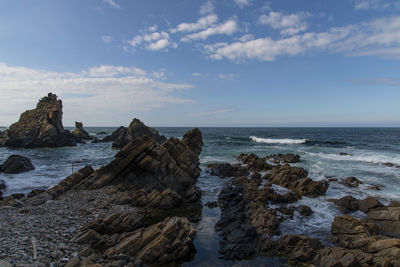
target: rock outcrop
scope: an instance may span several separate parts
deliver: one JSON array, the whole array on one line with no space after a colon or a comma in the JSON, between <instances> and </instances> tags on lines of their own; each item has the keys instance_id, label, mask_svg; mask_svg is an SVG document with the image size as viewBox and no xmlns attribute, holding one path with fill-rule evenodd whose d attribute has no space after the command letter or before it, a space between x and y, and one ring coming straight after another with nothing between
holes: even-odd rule
<instances>
[{"instance_id":1,"label":"rock outcrop","mask_svg":"<svg viewBox=\"0 0 400 267\"><path fill-rule=\"evenodd\" d=\"M200 173L199 162L199 156L203 144L201 131L196 128L186 133L181 141L175 138L170 138L161 145L157 143L151 138L147 136L143 138L137 137L116 154L115 159L108 164L95 171L90 167L86 167L66 178L53 188L48 190L48 193L55 196L68 190L73 189L96 189L110 185L116 186L117 189L115 201L122 201L126 204L131 204L137 206L172 207L185 202L193 202L199 199L200 195L200 190L194 186Z\"/></svg>"},{"instance_id":2,"label":"rock outcrop","mask_svg":"<svg viewBox=\"0 0 400 267\"><path fill-rule=\"evenodd\" d=\"M120 258L125 260L125 263L131 262L137 266L141 266L149 264L154 266L166 264L187 258L194 251L193 240L197 231L186 218L170 217L156 224L145 227L141 217L134 214L117 214L111 214L108 218L98 220L92 223L85 229L79 232L73 237L72 242L83 244L89 246L80 253L81 255L88 251L92 251L91 255L102 258Z\"/></svg>"},{"instance_id":3,"label":"rock outcrop","mask_svg":"<svg viewBox=\"0 0 400 267\"><path fill-rule=\"evenodd\" d=\"M30 159L26 157L19 155L10 155L7 160L1 165L0 170L1 171L5 173L14 174L25 172L27 172L35 169Z\"/></svg>"},{"instance_id":4,"label":"rock outcrop","mask_svg":"<svg viewBox=\"0 0 400 267\"><path fill-rule=\"evenodd\" d=\"M122 126L115 131L110 135L106 137L102 140L106 142L109 141L113 141L112 148L122 148L137 137L141 137L142 138L146 136L151 138L157 143L161 144L167 140L166 138L158 133L158 131L153 128L147 126L137 118L134 118L130 124L128 128Z\"/></svg>"},{"instance_id":5,"label":"rock outcrop","mask_svg":"<svg viewBox=\"0 0 400 267\"><path fill-rule=\"evenodd\" d=\"M8 139L5 144L6 146L15 147L35 148L36 147L52 147L75 146L76 142L75 137L68 131L64 129L62 122L62 101L58 99L55 94L49 93L48 95L39 100L36 109L28 110L21 114L19 121L11 125L8 131L7 130Z\"/></svg>"},{"instance_id":6,"label":"rock outcrop","mask_svg":"<svg viewBox=\"0 0 400 267\"><path fill-rule=\"evenodd\" d=\"M1 191L7 188L6 184L4 180L0 180L0 201L2 198L3 192Z\"/></svg>"},{"instance_id":7,"label":"rock outcrop","mask_svg":"<svg viewBox=\"0 0 400 267\"><path fill-rule=\"evenodd\" d=\"M89 134L83 127L83 123L81 122L77 122L76 120L75 125L76 129L73 130L72 133L76 138L76 139L80 141L81 140L90 140L94 138L89 135Z\"/></svg>"}]
</instances>

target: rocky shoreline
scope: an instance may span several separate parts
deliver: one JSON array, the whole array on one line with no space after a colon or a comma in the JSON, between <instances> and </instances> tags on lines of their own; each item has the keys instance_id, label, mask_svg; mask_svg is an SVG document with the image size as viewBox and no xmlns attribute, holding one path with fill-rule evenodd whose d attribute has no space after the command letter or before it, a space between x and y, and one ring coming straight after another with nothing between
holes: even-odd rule
<instances>
[{"instance_id":1,"label":"rocky shoreline","mask_svg":"<svg viewBox=\"0 0 400 267\"><path fill-rule=\"evenodd\" d=\"M187 131L181 140L173 137L166 138L134 117L129 127L121 127L101 140L90 136L81 122L76 122L76 129L71 133L62 127L62 101L50 93L39 101L36 109L24 112L18 122L14 124L4 133L0 134L0 143L6 146L30 148L68 146L87 141L98 142L113 142L111 146L119 150L112 161L95 170L90 166L86 166L68 176L53 187L46 190L35 190L27 195L15 194L3 198L0 191L1 232L0 249L0 266L177 266L191 259L196 251L193 243L197 231L194 223L201 219L202 209L201 199L202 193L196 182L201 173L199 157L203 147L203 133L197 128ZM332 177L317 181L309 178L307 169L291 165L302 161L299 155L289 153L260 156L253 154L241 154L236 157L236 163L215 163L207 165L207 171L212 175L222 177L224 184L216 202L205 203L208 208L220 208L221 214L215 227L220 237L219 256L226 261L238 261L267 256L283 257L290 266L400 266L400 204L393 202L386 206L376 198L357 199L352 196L326 200L336 205L342 214L333 219L330 235L321 240L311 236L280 233L280 224L296 215L306 217L312 215L313 209L305 205L296 205L301 198L316 198L325 195L331 183L339 183L350 188L357 188L362 182L355 177L340 179ZM35 168L27 157L12 155L0 168L4 172L25 172ZM359 220L348 215L356 210L365 214L365 219ZM379 185L370 185L370 190L379 190ZM0 180L0 190L6 188L6 184Z\"/></svg>"}]
</instances>

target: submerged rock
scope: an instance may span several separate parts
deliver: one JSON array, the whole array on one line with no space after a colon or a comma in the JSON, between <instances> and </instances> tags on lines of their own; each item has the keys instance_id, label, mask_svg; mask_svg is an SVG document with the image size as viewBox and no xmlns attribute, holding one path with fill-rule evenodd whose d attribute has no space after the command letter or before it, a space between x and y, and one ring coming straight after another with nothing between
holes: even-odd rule
<instances>
[{"instance_id":1,"label":"submerged rock","mask_svg":"<svg viewBox=\"0 0 400 267\"><path fill-rule=\"evenodd\" d=\"M360 185L358 184L363 184L362 182L355 177L348 177L346 178L341 182L345 185L349 187L357 187Z\"/></svg>"},{"instance_id":2,"label":"submerged rock","mask_svg":"<svg viewBox=\"0 0 400 267\"><path fill-rule=\"evenodd\" d=\"M14 174L25 172L27 172L35 169L30 159L26 157L19 155L12 155L8 157L8 159L1 166L1 171L5 173Z\"/></svg>"},{"instance_id":3,"label":"submerged rock","mask_svg":"<svg viewBox=\"0 0 400 267\"><path fill-rule=\"evenodd\" d=\"M78 122L76 121L75 123L76 129L73 130L72 133L77 139L78 140L90 140L94 138L89 135L89 133L83 128L83 124L82 122Z\"/></svg>"},{"instance_id":4,"label":"submerged rock","mask_svg":"<svg viewBox=\"0 0 400 267\"><path fill-rule=\"evenodd\" d=\"M146 136L151 138L157 143L161 144L167 140L165 137L160 135L156 129L147 126L137 118L134 118L130 124L128 128L119 128L119 133L117 137L113 141L112 148L122 148L137 137L141 137L142 138Z\"/></svg>"},{"instance_id":5,"label":"submerged rock","mask_svg":"<svg viewBox=\"0 0 400 267\"><path fill-rule=\"evenodd\" d=\"M245 176L249 174L249 171L244 167L239 164L221 163L213 163L207 165L207 171L214 175L218 176L222 178L230 177L234 177Z\"/></svg>"},{"instance_id":6,"label":"submerged rock","mask_svg":"<svg viewBox=\"0 0 400 267\"><path fill-rule=\"evenodd\" d=\"M277 164L292 163L296 163L300 162L300 156L296 154L288 153L284 154L279 154L267 156L264 158L267 160L272 161Z\"/></svg>"},{"instance_id":7,"label":"submerged rock","mask_svg":"<svg viewBox=\"0 0 400 267\"><path fill-rule=\"evenodd\" d=\"M15 147L35 148L36 147L52 147L75 146L76 142L75 137L68 131L64 129L62 122L62 101L57 99L56 94L49 93L48 95L39 100L36 109L28 110L21 114L19 121L11 125L8 131L7 130L8 139L5 144L6 146Z\"/></svg>"}]
</instances>

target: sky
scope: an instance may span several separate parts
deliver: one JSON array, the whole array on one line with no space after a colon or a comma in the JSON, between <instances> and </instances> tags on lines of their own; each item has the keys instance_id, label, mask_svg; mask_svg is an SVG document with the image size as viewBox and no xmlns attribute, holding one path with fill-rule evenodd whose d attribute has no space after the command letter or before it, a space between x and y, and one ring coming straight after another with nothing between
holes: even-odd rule
<instances>
[{"instance_id":1,"label":"sky","mask_svg":"<svg viewBox=\"0 0 400 267\"><path fill-rule=\"evenodd\" d=\"M63 120L65 126L73 126L75 121L82 121L85 126L127 126L135 116L150 126L394 126L400 126L400 1L384 0L290 0L212 0L208 1L182 0L150 0L142 1L120 0L0 0L0 125L7 126L16 121L22 112L35 107L38 99L50 92L57 94L63 101Z\"/></svg>"}]
</instances>

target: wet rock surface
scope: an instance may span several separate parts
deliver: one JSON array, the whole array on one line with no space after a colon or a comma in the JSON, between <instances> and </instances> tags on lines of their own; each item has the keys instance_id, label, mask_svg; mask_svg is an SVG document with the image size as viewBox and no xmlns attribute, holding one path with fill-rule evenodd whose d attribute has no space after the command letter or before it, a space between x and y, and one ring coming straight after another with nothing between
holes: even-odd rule
<instances>
[{"instance_id":1,"label":"wet rock surface","mask_svg":"<svg viewBox=\"0 0 400 267\"><path fill-rule=\"evenodd\" d=\"M55 94L50 93L41 99L40 99L35 109L31 110L28 110L21 114L19 121L11 125L7 132L7 141L5 142L5 146L16 147L32 148L39 147L51 147L76 146L76 139L70 132L64 129L62 122L62 101L58 99Z\"/></svg>"},{"instance_id":2,"label":"wet rock surface","mask_svg":"<svg viewBox=\"0 0 400 267\"><path fill-rule=\"evenodd\" d=\"M35 169L30 159L26 157L19 155L12 155L8 157L8 158L0 167L0 171L10 174L15 174L25 172L27 172Z\"/></svg>"},{"instance_id":3,"label":"wet rock surface","mask_svg":"<svg viewBox=\"0 0 400 267\"><path fill-rule=\"evenodd\" d=\"M83 127L83 123L81 122L77 122L76 120L75 125L76 128L72 131L72 133L76 138L76 139L80 141L85 140L90 140L94 138L89 135L89 134Z\"/></svg>"}]
</instances>

